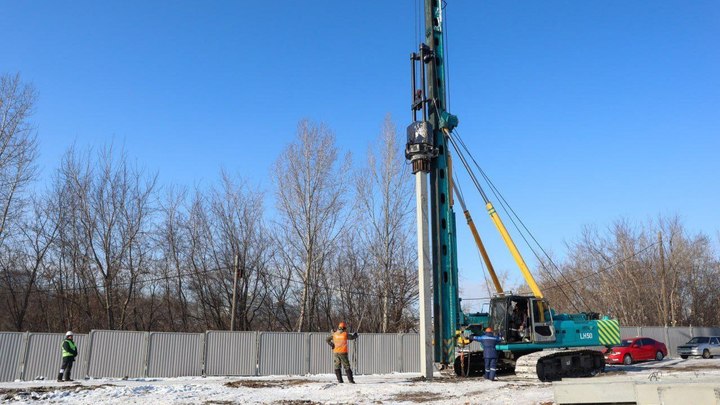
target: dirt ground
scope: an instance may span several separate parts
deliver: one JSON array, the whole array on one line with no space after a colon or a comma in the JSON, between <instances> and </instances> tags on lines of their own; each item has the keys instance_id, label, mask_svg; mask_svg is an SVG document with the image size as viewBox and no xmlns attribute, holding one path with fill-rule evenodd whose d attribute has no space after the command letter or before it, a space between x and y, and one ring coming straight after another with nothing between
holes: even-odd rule
<instances>
[{"instance_id":1,"label":"dirt ground","mask_svg":"<svg viewBox=\"0 0 720 405\"><path fill-rule=\"evenodd\" d=\"M324 404L378 404L393 403L416 404L468 404L481 403L523 405L554 405L554 383L520 379L511 374L500 375L498 382L488 382L481 377L463 378L438 374L429 381L413 373L395 373L385 375L356 375L356 384L337 384L334 375L239 377L196 377L157 379L92 379L71 383L60 383L53 381L19 381L0 384L0 400L4 402L23 403L64 403L93 405L110 403L195 404L220 405L239 404L319 405ZM720 388L720 359L666 359L659 362L653 361L626 366L622 365L607 366L606 372L596 378L604 383L635 381L639 382L656 381L660 382L691 381L717 383Z\"/></svg>"}]
</instances>

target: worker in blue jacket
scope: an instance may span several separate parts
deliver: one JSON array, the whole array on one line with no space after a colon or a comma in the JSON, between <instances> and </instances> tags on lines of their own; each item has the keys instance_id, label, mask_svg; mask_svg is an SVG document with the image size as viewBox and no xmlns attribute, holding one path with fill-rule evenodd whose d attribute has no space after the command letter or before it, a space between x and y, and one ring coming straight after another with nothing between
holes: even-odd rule
<instances>
[{"instance_id":1,"label":"worker in blue jacket","mask_svg":"<svg viewBox=\"0 0 720 405\"><path fill-rule=\"evenodd\" d=\"M497 351L495 346L502 338L493 335L493 330L490 326L485 329L485 334L481 336L473 336L472 338L482 344L483 348L483 354L485 365L485 371L484 375L485 379L492 381L496 381L495 375L497 370Z\"/></svg>"}]
</instances>

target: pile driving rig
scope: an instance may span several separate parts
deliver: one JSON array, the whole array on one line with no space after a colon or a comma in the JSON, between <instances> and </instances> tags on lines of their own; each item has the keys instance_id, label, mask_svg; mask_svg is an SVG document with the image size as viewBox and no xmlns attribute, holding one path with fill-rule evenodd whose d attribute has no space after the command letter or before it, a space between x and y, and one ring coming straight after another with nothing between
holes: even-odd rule
<instances>
[{"instance_id":1,"label":"pile driving rig","mask_svg":"<svg viewBox=\"0 0 720 405\"><path fill-rule=\"evenodd\" d=\"M604 370L604 358L601 352L589 348L620 344L620 335L618 322L593 312L570 314L557 314L546 300L495 209L474 175L454 137L458 119L446 110L446 90L444 57L443 10L445 3L440 0L426 0L424 10L426 39L411 56L412 82L412 121L407 130L406 158L411 162L414 175L429 173L432 274L434 361L444 368L453 367L456 374L462 376L482 374L484 370L483 352L469 350L470 335L481 335L488 326L504 339L497 345L500 355L498 362L499 368L514 370L517 376L537 378L544 381L557 380L567 377L593 376ZM456 198L461 202L465 216L491 276L497 293L491 300L488 313L463 314L458 289L458 274L452 167L449 151L452 145L483 198L487 211L521 271L531 291L532 295L516 295L503 291L459 192ZM423 198L418 190L418 202ZM518 318L522 319L523 325L518 325Z\"/></svg>"}]
</instances>

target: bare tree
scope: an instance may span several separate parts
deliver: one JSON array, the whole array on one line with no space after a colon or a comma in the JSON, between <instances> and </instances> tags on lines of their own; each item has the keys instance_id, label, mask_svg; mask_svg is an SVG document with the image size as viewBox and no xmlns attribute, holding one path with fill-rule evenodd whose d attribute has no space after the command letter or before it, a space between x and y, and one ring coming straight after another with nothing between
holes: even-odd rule
<instances>
[{"instance_id":1,"label":"bare tree","mask_svg":"<svg viewBox=\"0 0 720 405\"><path fill-rule=\"evenodd\" d=\"M32 180L36 173L34 163L37 153L37 146L32 126L28 120L32 113L36 100L36 92L31 85L23 84L19 74L0 76L0 244L3 240L9 220L19 218L22 207L20 196L25 186Z\"/></svg>"},{"instance_id":2,"label":"bare tree","mask_svg":"<svg viewBox=\"0 0 720 405\"><path fill-rule=\"evenodd\" d=\"M249 330L255 317L267 299L267 274L270 257L270 239L263 222L263 196L260 192L251 190L244 180L236 181L223 171L221 175L222 181L222 189L212 191L211 211L217 225L216 233L218 241L216 245L220 250L219 256L224 269L233 270L224 272L229 282L233 280L234 271L238 272L237 298L236 315L239 321L240 330ZM232 294L228 294L228 306L232 308Z\"/></svg>"},{"instance_id":3,"label":"bare tree","mask_svg":"<svg viewBox=\"0 0 720 405\"><path fill-rule=\"evenodd\" d=\"M96 290L104 308L107 328L124 328L131 299L136 290L138 280L149 257L149 222L153 208L151 204L156 177L147 178L141 171L130 166L124 153L115 156L111 146L102 151L95 162L88 156L80 156L71 150L66 156L61 173L78 202L77 215L92 269L98 274L102 287Z\"/></svg>"},{"instance_id":4,"label":"bare tree","mask_svg":"<svg viewBox=\"0 0 720 405\"><path fill-rule=\"evenodd\" d=\"M167 325L172 330L189 331L190 311L185 281L189 277L183 271L187 263L189 251L188 237L186 232L188 219L183 206L186 196L184 191L178 192L171 190L167 195L165 202L161 204L162 219L157 230L157 246L160 256L158 265L160 271L164 276L164 298Z\"/></svg>"},{"instance_id":5,"label":"bare tree","mask_svg":"<svg viewBox=\"0 0 720 405\"><path fill-rule=\"evenodd\" d=\"M227 314L227 301L222 298L228 292L220 293L227 288L227 278L220 272L227 269L219 269L219 262L216 254L217 250L214 244L212 219L209 213L210 209L205 196L197 189L191 202L187 226L187 233L189 237L189 249L188 258L191 271L190 287L196 296L199 316L203 321L205 328L227 329L229 325Z\"/></svg>"},{"instance_id":6,"label":"bare tree","mask_svg":"<svg viewBox=\"0 0 720 405\"><path fill-rule=\"evenodd\" d=\"M293 278L294 270L284 265L284 258L280 255L273 255L273 268L268 275L271 282L267 283L271 303L270 316L266 318L265 323L267 330L272 330L293 331L297 323L298 308L292 304L292 298L293 288L295 284ZM272 236L275 241L282 240L278 236Z\"/></svg>"},{"instance_id":7,"label":"bare tree","mask_svg":"<svg viewBox=\"0 0 720 405\"><path fill-rule=\"evenodd\" d=\"M714 325L720 321L716 311L708 309L707 302L714 302L720 298L720 284L717 275L720 270L716 253L712 249L709 238L702 234L692 236L687 234L677 218L666 219L661 217L657 222L636 227L626 220L618 220L604 234L593 228L586 228L578 241L569 246L568 259L559 266L564 279L542 277L543 290L559 310L571 310L577 305L570 301L575 293L580 296L579 301L594 304L593 310L614 315L625 325Z\"/></svg>"},{"instance_id":8,"label":"bare tree","mask_svg":"<svg viewBox=\"0 0 720 405\"><path fill-rule=\"evenodd\" d=\"M44 201L34 201L32 206L33 214L27 218L20 228L21 237L14 245L16 249L13 254L3 256L11 260L0 260L1 268L2 286L8 290L10 297L9 311L12 318L15 330L20 331L24 330L26 317L31 309L31 299L38 288L37 282L46 263L45 257L57 234L57 228L51 219L49 208ZM40 311L36 311L31 316L35 317Z\"/></svg>"},{"instance_id":9,"label":"bare tree","mask_svg":"<svg viewBox=\"0 0 720 405\"><path fill-rule=\"evenodd\" d=\"M327 269L339 235L344 231L347 184L346 180L350 164L349 154L339 165L334 135L327 127L302 120L298 125L296 141L287 146L275 165L274 174L278 215L278 244L283 266L291 270L291 274L299 276L302 283L298 302L299 312L295 330L300 331L311 328L316 315L315 308L319 287Z\"/></svg>"},{"instance_id":10,"label":"bare tree","mask_svg":"<svg viewBox=\"0 0 720 405\"><path fill-rule=\"evenodd\" d=\"M416 262L414 258L414 213L412 179L409 168L405 163L401 143L395 126L388 114L385 119L379 139L368 150L368 166L356 176L356 192L358 204L358 230L371 259L372 281L367 290L376 291L380 300L380 312L382 316L380 332L390 332L390 325L397 326L411 303L417 299L417 279Z\"/></svg>"}]
</instances>

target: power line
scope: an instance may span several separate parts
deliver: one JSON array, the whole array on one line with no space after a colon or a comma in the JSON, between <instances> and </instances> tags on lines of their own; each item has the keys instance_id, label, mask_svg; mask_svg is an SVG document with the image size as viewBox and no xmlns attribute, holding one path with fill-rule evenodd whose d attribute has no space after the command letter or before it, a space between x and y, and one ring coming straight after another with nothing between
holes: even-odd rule
<instances>
[{"instance_id":1,"label":"power line","mask_svg":"<svg viewBox=\"0 0 720 405\"><path fill-rule=\"evenodd\" d=\"M498 189L482 169L477 162L460 136L458 130L453 130L454 137L447 136L459 156L468 173L486 202L488 201L475 175L457 143L459 144L475 165L482 176L489 186L513 225L535 257L540 261L541 266L552 280L556 281L551 272L543 266L539 256L524 234L526 232L545 255L546 258L554 265L553 261L532 234L502 195ZM572 285L568 285L584 305L587 306L579 293ZM577 311L579 311L572 300L568 296L561 288L562 292ZM525 231L524 233L516 223L519 222ZM561 276L564 280L564 275L560 273Z\"/></svg>"},{"instance_id":2,"label":"power line","mask_svg":"<svg viewBox=\"0 0 720 405\"><path fill-rule=\"evenodd\" d=\"M323 285L315 283L309 284L301 280L294 279L290 276L284 276L279 274L265 273L260 276L278 279L301 285L308 285L319 290L326 289L330 289L336 292L344 293L359 296L380 298L385 295L362 291L355 291L343 288L339 288L328 285ZM184 277L203 276L211 275L223 271L232 271L231 267L220 266L218 267L208 268L186 272L182 272L178 274L167 275L151 278L143 278L141 282L150 284L163 281L167 282ZM50 288L42 288L34 284L32 288L35 292L42 293L57 297L64 297L65 295L59 291L68 292L81 292L89 289L94 290L100 290L104 287L94 283L95 279L93 277L93 283L83 286L74 286L58 288L54 289ZM127 281L114 282L112 286L119 287L128 287L132 284L136 284L140 281ZM0 290L13 291L12 287L5 285L0 285ZM50 284L54 281L48 280Z\"/></svg>"},{"instance_id":3,"label":"power line","mask_svg":"<svg viewBox=\"0 0 720 405\"><path fill-rule=\"evenodd\" d=\"M605 268L600 269L589 274L575 279L569 280L568 283L575 283L582 280L595 276L599 276L600 273L604 273L629 260L658 245L660 242L653 242L644 248L631 255L624 258L612 264ZM563 284L558 284L545 288L548 290L556 288L560 288ZM673 236L671 234L671 239Z\"/></svg>"}]
</instances>

